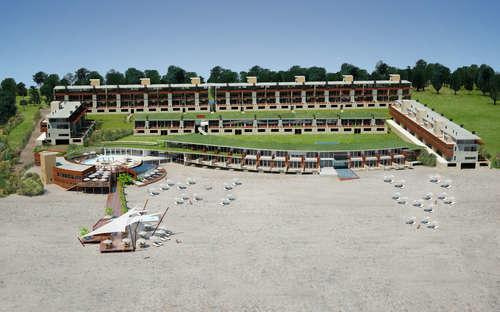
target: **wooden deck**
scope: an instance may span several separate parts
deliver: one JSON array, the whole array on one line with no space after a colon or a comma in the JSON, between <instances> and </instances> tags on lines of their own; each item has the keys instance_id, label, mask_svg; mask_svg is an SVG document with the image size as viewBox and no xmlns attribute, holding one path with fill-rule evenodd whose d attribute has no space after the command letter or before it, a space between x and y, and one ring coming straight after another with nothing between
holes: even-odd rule
<instances>
[{"instance_id":1,"label":"wooden deck","mask_svg":"<svg viewBox=\"0 0 500 312\"><path fill-rule=\"evenodd\" d=\"M112 241L112 245L108 247L104 244L104 240L100 242L99 249L101 253L120 252L127 252L134 251L133 245L132 241L131 244L127 247L125 246L123 242L123 238L127 238L126 233L113 233L107 237Z\"/></svg>"},{"instance_id":2,"label":"wooden deck","mask_svg":"<svg viewBox=\"0 0 500 312\"><path fill-rule=\"evenodd\" d=\"M165 169L161 168L157 168L160 170L159 174L155 177L151 179L144 180L141 182L145 183L137 186L141 187L155 183L161 180L166 177L167 173Z\"/></svg>"}]
</instances>

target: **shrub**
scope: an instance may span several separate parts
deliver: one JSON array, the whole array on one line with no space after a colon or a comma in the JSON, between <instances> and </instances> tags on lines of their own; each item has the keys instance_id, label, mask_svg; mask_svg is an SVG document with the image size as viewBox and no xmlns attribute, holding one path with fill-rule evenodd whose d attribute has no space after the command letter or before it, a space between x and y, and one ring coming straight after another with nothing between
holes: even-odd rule
<instances>
[{"instance_id":1,"label":"shrub","mask_svg":"<svg viewBox=\"0 0 500 312\"><path fill-rule=\"evenodd\" d=\"M121 211L122 213L126 213L128 211L127 202L124 190L124 184L119 180L118 179L117 187L117 191L119 194L120 201L121 205Z\"/></svg>"},{"instance_id":2,"label":"shrub","mask_svg":"<svg viewBox=\"0 0 500 312\"><path fill-rule=\"evenodd\" d=\"M122 185L129 185L133 184L134 181L131 175L126 173L121 173L118 177L118 182L119 180Z\"/></svg>"},{"instance_id":3,"label":"shrub","mask_svg":"<svg viewBox=\"0 0 500 312\"><path fill-rule=\"evenodd\" d=\"M89 229L85 227L80 227L79 233L81 237L82 236L83 236L89 233Z\"/></svg>"},{"instance_id":4,"label":"shrub","mask_svg":"<svg viewBox=\"0 0 500 312\"><path fill-rule=\"evenodd\" d=\"M21 178L17 192L19 195L32 196L40 195L44 193L44 189L43 184L38 174L34 173L27 173Z\"/></svg>"},{"instance_id":5,"label":"shrub","mask_svg":"<svg viewBox=\"0 0 500 312\"><path fill-rule=\"evenodd\" d=\"M105 215L107 215L112 216L113 214L113 209L110 207L106 207L105 210Z\"/></svg>"},{"instance_id":6,"label":"shrub","mask_svg":"<svg viewBox=\"0 0 500 312\"><path fill-rule=\"evenodd\" d=\"M436 156L433 154L428 153L426 149L422 149L417 159L425 166L434 167L436 166Z\"/></svg>"}]
</instances>

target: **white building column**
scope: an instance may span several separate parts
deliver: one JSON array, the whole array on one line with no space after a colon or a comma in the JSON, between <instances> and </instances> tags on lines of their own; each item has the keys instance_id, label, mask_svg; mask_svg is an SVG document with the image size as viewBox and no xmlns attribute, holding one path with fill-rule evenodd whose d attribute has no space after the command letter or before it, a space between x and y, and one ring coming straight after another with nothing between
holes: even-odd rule
<instances>
[{"instance_id":1,"label":"white building column","mask_svg":"<svg viewBox=\"0 0 500 312\"><path fill-rule=\"evenodd\" d=\"M92 106L94 112L97 108L97 98L96 94L92 94Z\"/></svg>"},{"instance_id":2,"label":"white building column","mask_svg":"<svg viewBox=\"0 0 500 312\"><path fill-rule=\"evenodd\" d=\"M199 92L195 92L195 110L198 111L200 110L199 101Z\"/></svg>"},{"instance_id":3,"label":"white building column","mask_svg":"<svg viewBox=\"0 0 500 312\"><path fill-rule=\"evenodd\" d=\"M226 105L230 105L231 104L230 101L230 92L225 92L225 95Z\"/></svg>"},{"instance_id":4,"label":"white building column","mask_svg":"<svg viewBox=\"0 0 500 312\"><path fill-rule=\"evenodd\" d=\"M168 110L171 111L173 110L173 106L172 93L168 93Z\"/></svg>"},{"instance_id":5,"label":"white building column","mask_svg":"<svg viewBox=\"0 0 500 312\"><path fill-rule=\"evenodd\" d=\"M257 104L257 93L256 91L252 91L252 104L255 105Z\"/></svg>"},{"instance_id":6,"label":"white building column","mask_svg":"<svg viewBox=\"0 0 500 312\"><path fill-rule=\"evenodd\" d=\"M64 96L64 101L69 101L69 96L70 95L66 94Z\"/></svg>"},{"instance_id":7,"label":"white building column","mask_svg":"<svg viewBox=\"0 0 500 312\"><path fill-rule=\"evenodd\" d=\"M276 104L280 104L280 93L279 91L275 91L275 102Z\"/></svg>"},{"instance_id":8,"label":"white building column","mask_svg":"<svg viewBox=\"0 0 500 312\"><path fill-rule=\"evenodd\" d=\"M116 94L116 105L119 109L121 106L121 96L120 94Z\"/></svg>"},{"instance_id":9,"label":"white building column","mask_svg":"<svg viewBox=\"0 0 500 312\"><path fill-rule=\"evenodd\" d=\"M377 102L377 90L375 89L373 89L372 92L373 101L376 102Z\"/></svg>"},{"instance_id":10,"label":"white building column","mask_svg":"<svg viewBox=\"0 0 500 312\"><path fill-rule=\"evenodd\" d=\"M350 91L350 100L353 104L355 101L355 91L356 90L352 89Z\"/></svg>"},{"instance_id":11,"label":"white building column","mask_svg":"<svg viewBox=\"0 0 500 312\"><path fill-rule=\"evenodd\" d=\"M329 103L329 90L325 90L324 93L324 99L325 103Z\"/></svg>"},{"instance_id":12,"label":"white building column","mask_svg":"<svg viewBox=\"0 0 500 312\"><path fill-rule=\"evenodd\" d=\"M307 91L303 90L301 92L301 100L302 104L306 104L307 100L306 96L306 92Z\"/></svg>"},{"instance_id":13,"label":"white building column","mask_svg":"<svg viewBox=\"0 0 500 312\"><path fill-rule=\"evenodd\" d=\"M144 93L143 95L144 103L144 108L147 109L148 107L148 93Z\"/></svg>"},{"instance_id":14,"label":"white building column","mask_svg":"<svg viewBox=\"0 0 500 312\"><path fill-rule=\"evenodd\" d=\"M402 100L403 98L403 90L401 89L399 89L397 90L398 100Z\"/></svg>"}]
</instances>

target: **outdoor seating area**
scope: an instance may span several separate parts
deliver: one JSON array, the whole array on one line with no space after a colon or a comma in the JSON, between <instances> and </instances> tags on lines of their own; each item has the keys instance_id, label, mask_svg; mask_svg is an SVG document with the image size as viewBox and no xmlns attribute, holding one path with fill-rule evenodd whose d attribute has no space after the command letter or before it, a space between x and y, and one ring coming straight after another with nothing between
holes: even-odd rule
<instances>
[{"instance_id":1,"label":"outdoor seating area","mask_svg":"<svg viewBox=\"0 0 500 312\"><path fill-rule=\"evenodd\" d=\"M159 181L165 178L167 174L166 170L163 168L157 168L153 170L150 170L152 171L146 173L141 176L142 180L133 181L136 186L145 186Z\"/></svg>"},{"instance_id":2,"label":"outdoor seating area","mask_svg":"<svg viewBox=\"0 0 500 312\"><path fill-rule=\"evenodd\" d=\"M428 183L430 183L429 189L433 188L435 192L428 192L424 194L414 194L413 191L410 195L414 198L411 202L408 196L404 196L403 191L408 186L405 180L401 179L397 181L393 175L385 175L383 178L383 182L391 185L400 191L393 194L391 198L404 209L404 214L412 214L406 217L405 225L415 225L418 230L423 227L434 230L438 229L440 225L437 219L431 218L431 215L436 212L437 209L447 209L456 203L454 196L450 196L445 192L441 192L436 195L433 195L441 189L452 189L452 182L448 179L443 179L438 175L431 175L428 179Z\"/></svg>"},{"instance_id":3,"label":"outdoor seating area","mask_svg":"<svg viewBox=\"0 0 500 312\"><path fill-rule=\"evenodd\" d=\"M137 246L138 236L142 239L150 239L156 235L160 237L173 234L163 229L158 231L159 226L168 209L163 214L159 213L148 214L145 209L132 208L118 217L104 218L98 221L91 232L83 235L77 239L83 244L93 244L98 243L100 252L102 253L135 251ZM146 245L139 241L139 247L145 247Z\"/></svg>"}]
</instances>

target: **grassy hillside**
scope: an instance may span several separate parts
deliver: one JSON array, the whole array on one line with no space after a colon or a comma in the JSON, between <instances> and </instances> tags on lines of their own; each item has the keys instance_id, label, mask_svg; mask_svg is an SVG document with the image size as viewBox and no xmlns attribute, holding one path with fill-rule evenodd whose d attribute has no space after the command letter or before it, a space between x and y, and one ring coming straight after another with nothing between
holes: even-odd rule
<instances>
[{"instance_id":1,"label":"grassy hillside","mask_svg":"<svg viewBox=\"0 0 500 312\"><path fill-rule=\"evenodd\" d=\"M443 88L438 95L433 88L429 88L425 91L417 92L412 92L412 98L431 107L436 111L444 114L447 118L451 118L455 123L462 124L467 130L474 131L484 140L486 150L491 154L500 156L500 105L495 106L489 96L485 96L478 90L471 91L460 90L456 96L451 89Z\"/></svg>"},{"instance_id":2,"label":"grassy hillside","mask_svg":"<svg viewBox=\"0 0 500 312\"><path fill-rule=\"evenodd\" d=\"M23 119L22 122L17 125L11 130L7 136L7 140L10 147L14 150L19 150L23 148L25 144L31 133L36 125L34 125L35 121L34 119L37 118L38 113L41 107L37 105L29 105L23 106L19 105L20 97L17 97L17 108L18 114L22 115Z\"/></svg>"}]
</instances>

